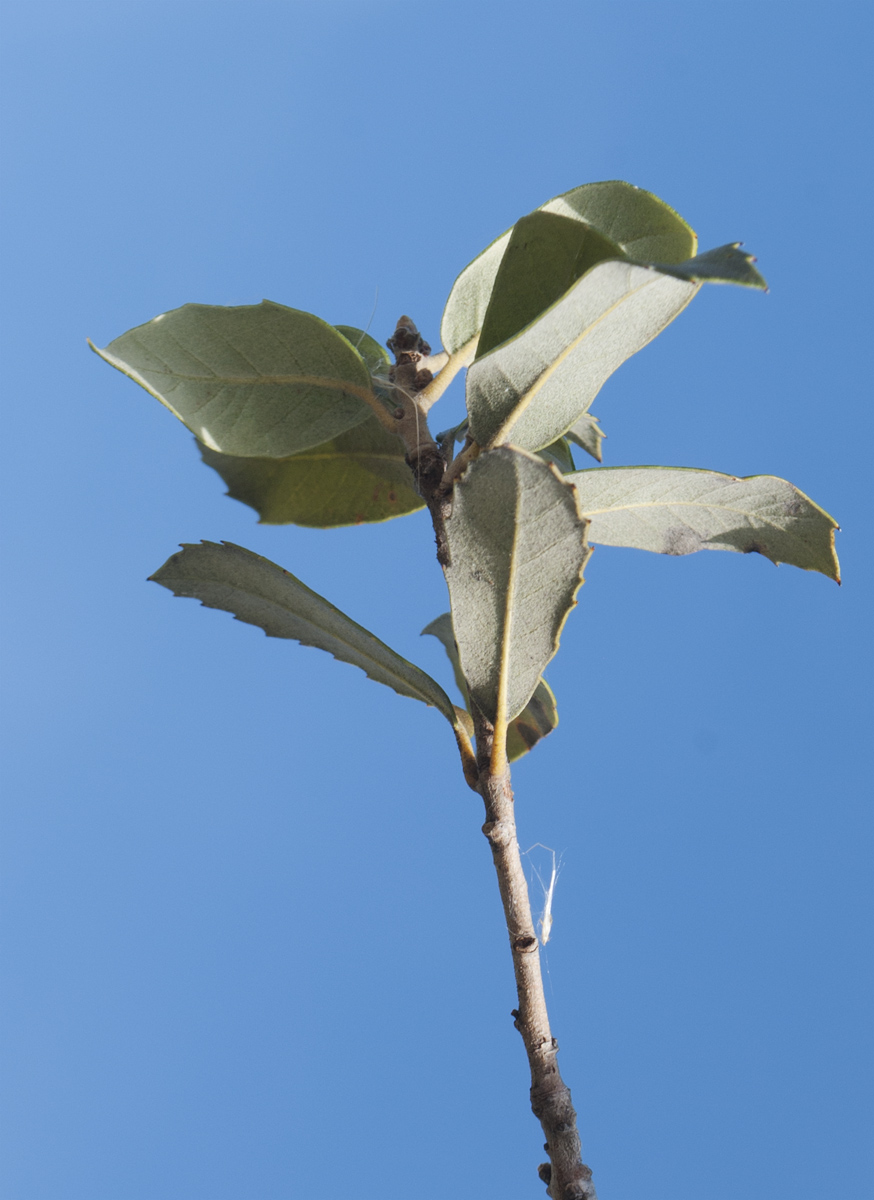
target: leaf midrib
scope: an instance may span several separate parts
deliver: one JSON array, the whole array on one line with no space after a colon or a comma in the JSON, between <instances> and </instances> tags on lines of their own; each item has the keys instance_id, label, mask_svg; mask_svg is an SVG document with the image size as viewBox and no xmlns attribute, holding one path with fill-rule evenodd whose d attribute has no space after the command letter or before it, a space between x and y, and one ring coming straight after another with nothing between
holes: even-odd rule
<instances>
[{"instance_id":1,"label":"leaf midrib","mask_svg":"<svg viewBox=\"0 0 874 1200\"><path fill-rule=\"evenodd\" d=\"M511 414L502 424L487 444L489 447L499 444L504 439L551 376L574 350L615 311L630 298L665 276L646 264L638 263L629 263L626 265L640 267L653 271L655 278L645 280L638 286L626 292L568 345L566 349L549 364L529 389L518 401ZM674 316L678 316L695 295L701 284L690 281L693 285L693 290L682 306ZM517 336L522 337L551 310L547 309L536 320ZM665 326L663 324L644 345L653 340ZM573 287L577 286L592 272L588 272ZM562 303L565 297L561 297L552 308ZM624 262L624 260L613 259L607 261ZM591 270L596 270L602 264L598 264Z\"/></svg>"},{"instance_id":2,"label":"leaf midrib","mask_svg":"<svg viewBox=\"0 0 874 1200\"><path fill-rule=\"evenodd\" d=\"M221 578L202 576L202 581L227 590L233 595L260 601L272 611L300 621L346 647L360 658L378 668L382 674L398 681L407 689L413 689L416 685L395 670L388 668L384 662L374 657L354 643L347 640L327 625L322 624L308 616L301 616L290 609L256 591L244 589ZM428 705L438 707L424 691L419 688L419 697ZM360 627L363 636L379 641L376 636ZM378 643L393 656L396 652L382 642ZM252 622L242 620L235 612L234 617L244 623L251 624ZM414 671L420 670L410 663ZM440 705L441 710L447 715L446 710ZM309 648L319 649L318 645ZM301 641L300 637L291 639ZM453 726L457 723L453 717ZM185 584L190 582L184 579Z\"/></svg>"}]
</instances>

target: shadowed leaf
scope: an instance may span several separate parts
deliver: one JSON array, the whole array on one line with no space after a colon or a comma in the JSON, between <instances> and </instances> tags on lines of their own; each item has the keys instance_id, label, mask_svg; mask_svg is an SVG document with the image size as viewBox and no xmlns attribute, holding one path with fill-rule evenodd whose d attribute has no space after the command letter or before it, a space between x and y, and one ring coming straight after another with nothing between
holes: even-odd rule
<instances>
[{"instance_id":1,"label":"shadowed leaf","mask_svg":"<svg viewBox=\"0 0 874 1200\"><path fill-rule=\"evenodd\" d=\"M540 211L519 219L512 230L493 285L477 348L477 358L513 337L555 302L588 270L602 260L626 258L618 244L579 220Z\"/></svg>"},{"instance_id":2,"label":"shadowed leaf","mask_svg":"<svg viewBox=\"0 0 874 1200\"><path fill-rule=\"evenodd\" d=\"M834 532L838 527L833 518L787 481L771 476L736 477L704 470L660 467L625 467L582 470L565 477L577 487L582 512L590 519L588 538L590 543L639 548L665 554L683 555L704 549L760 553L775 563L788 563L807 570L818 571L840 583L839 565L834 547Z\"/></svg>"},{"instance_id":3,"label":"shadowed leaf","mask_svg":"<svg viewBox=\"0 0 874 1200\"><path fill-rule=\"evenodd\" d=\"M385 348L366 332L355 327L343 325L334 326L353 346L361 356L372 376L382 376L387 374L391 366L391 361Z\"/></svg>"},{"instance_id":4,"label":"shadowed leaf","mask_svg":"<svg viewBox=\"0 0 874 1200\"><path fill-rule=\"evenodd\" d=\"M679 263L695 255L697 243L694 233L676 212L652 194L620 180L582 185L551 200L535 211L554 214L583 223L618 245L624 257L646 262ZM479 335L488 309L494 284L512 233L512 229L505 232L462 271L452 288L445 307L441 328L442 344L449 352L455 352Z\"/></svg>"},{"instance_id":5,"label":"shadowed leaf","mask_svg":"<svg viewBox=\"0 0 874 1200\"><path fill-rule=\"evenodd\" d=\"M423 501L415 490L401 440L383 429L374 415L366 421L329 442L286 458L245 458L219 454L200 444L202 460L221 475L228 487L228 495L256 509L261 523L328 527L383 521L423 508Z\"/></svg>"},{"instance_id":6,"label":"shadowed leaf","mask_svg":"<svg viewBox=\"0 0 874 1200\"><path fill-rule=\"evenodd\" d=\"M563 474L574 471L575 466L569 441L566 437L562 437L537 452L538 456L546 462L551 462Z\"/></svg>"},{"instance_id":7,"label":"shadowed leaf","mask_svg":"<svg viewBox=\"0 0 874 1200\"><path fill-rule=\"evenodd\" d=\"M541 677L533 695L524 709L509 725L507 731L507 759L512 762L521 757L556 728L559 720L554 695L545 680ZM465 705L469 708L469 698L466 682L461 671L460 661L453 631L450 612L438 617L422 630L422 634L434 636L443 644L452 667L456 684L463 697Z\"/></svg>"},{"instance_id":8,"label":"shadowed leaf","mask_svg":"<svg viewBox=\"0 0 874 1200\"><path fill-rule=\"evenodd\" d=\"M370 373L361 355L339 331L313 315L264 300L260 305L231 307L190 304L164 314L118 337L103 350L92 347L103 359L142 386L182 420L200 441L216 451L237 456L284 457L323 443L365 421L372 411L367 399L373 397Z\"/></svg>"}]
</instances>

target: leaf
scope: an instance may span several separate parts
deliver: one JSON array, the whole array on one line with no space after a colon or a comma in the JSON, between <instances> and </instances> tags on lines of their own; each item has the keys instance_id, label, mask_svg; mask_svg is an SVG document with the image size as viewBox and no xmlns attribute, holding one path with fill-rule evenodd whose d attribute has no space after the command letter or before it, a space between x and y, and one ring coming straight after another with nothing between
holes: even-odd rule
<instances>
[{"instance_id":1,"label":"leaf","mask_svg":"<svg viewBox=\"0 0 874 1200\"><path fill-rule=\"evenodd\" d=\"M654 264L661 273L692 281L734 284L767 291L766 281L753 265L756 260L753 256L740 250L741 243L730 243L711 250L679 264L658 263Z\"/></svg>"},{"instance_id":2,"label":"leaf","mask_svg":"<svg viewBox=\"0 0 874 1200\"><path fill-rule=\"evenodd\" d=\"M453 624L462 667L472 701L496 729L496 744L501 745L500 731L527 706L545 668L557 650L560 633L582 580L582 569L588 555L584 521L579 512L576 493L552 467L532 455L508 446L479 455L456 484L451 515L445 524L450 560L446 573L450 593Z\"/></svg>"},{"instance_id":3,"label":"leaf","mask_svg":"<svg viewBox=\"0 0 874 1200\"><path fill-rule=\"evenodd\" d=\"M625 257L650 262L679 263L695 255L697 244L695 234L676 212L652 194L620 180L582 185L547 202L535 211L557 214L586 224L618 245ZM453 354L480 334L496 278L513 229L500 236L463 270L453 286L445 307L441 328L442 345Z\"/></svg>"},{"instance_id":4,"label":"leaf","mask_svg":"<svg viewBox=\"0 0 874 1200\"><path fill-rule=\"evenodd\" d=\"M104 351L91 346L103 359L134 380L169 408L203 443L218 452L239 456L280 458L322 444L369 418L373 396L370 373L361 355L339 331L313 315L264 300L260 305L228 307L189 304L164 314L114 339Z\"/></svg>"},{"instance_id":5,"label":"leaf","mask_svg":"<svg viewBox=\"0 0 874 1200\"><path fill-rule=\"evenodd\" d=\"M451 461L455 454L455 446L459 443L463 444L466 440L468 427L468 420L466 416L459 424L435 435L435 440L447 461Z\"/></svg>"},{"instance_id":6,"label":"leaf","mask_svg":"<svg viewBox=\"0 0 874 1200\"><path fill-rule=\"evenodd\" d=\"M506 747L508 760L513 762L532 749L536 743L553 731L559 721L554 695L545 680L541 677L533 695L524 710L508 725ZM462 673L450 612L438 617L422 630L422 634L436 637L443 645L452 666L456 684L464 699L465 705L469 707L469 698L466 682Z\"/></svg>"},{"instance_id":7,"label":"leaf","mask_svg":"<svg viewBox=\"0 0 874 1200\"><path fill-rule=\"evenodd\" d=\"M203 605L232 613L237 620L261 627L267 636L289 639L329 652L336 658L362 669L369 677L404 695L439 709L452 726L460 752L465 778L471 788L476 789L477 767L470 740L467 715L455 706L434 679L398 654L288 572L266 559L232 543L186 544L149 578L172 591L175 595L199 599Z\"/></svg>"},{"instance_id":8,"label":"leaf","mask_svg":"<svg viewBox=\"0 0 874 1200\"><path fill-rule=\"evenodd\" d=\"M693 298L703 281L744 282L751 286L765 286L751 282L750 258L735 247L722 249L671 267L669 275L661 268L616 261L600 262L585 274L563 297L517 336L474 362L467 374L467 401L471 435L483 448L505 443L536 451L563 435L588 409L604 382L619 366L661 332Z\"/></svg>"},{"instance_id":9,"label":"leaf","mask_svg":"<svg viewBox=\"0 0 874 1200\"><path fill-rule=\"evenodd\" d=\"M619 245L581 221L551 213L537 211L519 220L513 229L496 275L478 343L476 358L513 337L555 302L588 270L598 262L610 259L624 259L625 255Z\"/></svg>"},{"instance_id":10,"label":"leaf","mask_svg":"<svg viewBox=\"0 0 874 1200\"><path fill-rule=\"evenodd\" d=\"M447 612L439 616L429 623L421 632L421 636L432 636L438 639L444 648L452 666L455 683L463 698L465 706L469 708L469 697L466 681L462 672L458 650L452 626L451 614Z\"/></svg>"},{"instance_id":11,"label":"leaf","mask_svg":"<svg viewBox=\"0 0 874 1200\"><path fill-rule=\"evenodd\" d=\"M387 375L391 365L391 361L384 347L365 331L346 325L334 326L353 346L363 359L372 376Z\"/></svg>"},{"instance_id":12,"label":"leaf","mask_svg":"<svg viewBox=\"0 0 874 1200\"><path fill-rule=\"evenodd\" d=\"M571 427L566 434L567 439L582 448L600 463L602 459L602 448L601 443L607 437L599 426L598 419L586 411Z\"/></svg>"},{"instance_id":13,"label":"leaf","mask_svg":"<svg viewBox=\"0 0 874 1200\"><path fill-rule=\"evenodd\" d=\"M787 481L771 476L736 477L704 470L660 467L624 467L581 470L565 477L577 487L581 509L591 522L587 534L591 543L638 548L671 555L685 555L705 548L760 553L775 563L785 562L807 570L815 570L840 583L839 566L834 547L834 532L838 527L833 518Z\"/></svg>"},{"instance_id":14,"label":"leaf","mask_svg":"<svg viewBox=\"0 0 874 1200\"><path fill-rule=\"evenodd\" d=\"M256 509L261 524L294 524L321 528L388 520L420 509L425 504L414 488L412 474L406 463L403 443L394 435L384 430L373 414L366 421L333 440L286 458L246 458L220 454L199 443L203 461L219 473L228 487L228 495Z\"/></svg>"},{"instance_id":15,"label":"leaf","mask_svg":"<svg viewBox=\"0 0 874 1200\"><path fill-rule=\"evenodd\" d=\"M537 452L538 456L546 462L551 462L563 474L574 471L575 467L570 444L567 438L562 437Z\"/></svg>"},{"instance_id":16,"label":"leaf","mask_svg":"<svg viewBox=\"0 0 874 1200\"><path fill-rule=\"evenodd\" d=\"M186 544L149 578L172 591L176 596L200 599L203 606L231 612L237 620L261 627L268 637L290 639L328 652L340 660L361 668L371 678L402 694L438 708L454 727L457 722L452 701L431 677L398 654L288 572L267 559L234 544L206 542Z\"/></svg>"},{"instance_id":17,"label":"leaf","mask_svg":"<svg viewBox=\"0 0 874 1200\"><path fill-rule=\"evenodd\" d=\"M554 693L545 680L541 677L531 698L519 716L509 723L507 734L507 758L511 763L520 758L557 727L559 721Z\"/></svg>"}]
</instances>

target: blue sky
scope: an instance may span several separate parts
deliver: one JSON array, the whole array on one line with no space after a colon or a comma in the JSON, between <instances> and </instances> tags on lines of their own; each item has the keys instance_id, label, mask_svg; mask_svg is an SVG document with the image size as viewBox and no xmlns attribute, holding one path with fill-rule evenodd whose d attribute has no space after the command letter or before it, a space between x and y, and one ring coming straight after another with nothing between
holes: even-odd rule
<instances>
[{"instance_id":1,"label":"blue sky","mask_svg":"<svg viewBox=\"0 0 874 1200\"><path fill-rule=\"evenodd\" d=\"M237 305L269 298L386 337L403 311L436 343L443 302L458 270L520 215L577 183L621 177L661 195L697 229L702 249L742 239L771 285L767 295L709 287L667 332L609 380L597 402L608 465L659 463L785 476L837 517L844 586L751 555L701 554L681 559L599 548L549 674L562 724L515 772L520 839L562 853L547 962L550 1011L601 1200L868 1199L872 1191L871 651L869 271L871 7L864 3L406 2L7 2L3 22L4 671L3 1194L11 1200L274 1200L351 1192L361 1200L513 1200L540 1195L541 1133L528 1108L526 1062L510 1017L514 985L479 802L463 783L445 722L320 653L273 640L145 582L181 541L229 539L273 558L450 687L441 647L418 631L447 606L425 516L330 532L262 526L199 461L191 436L166 410L86 350L185 301ZM448 426L464 409L456 388L441 403Z\"/></svg>"}]
</instances>

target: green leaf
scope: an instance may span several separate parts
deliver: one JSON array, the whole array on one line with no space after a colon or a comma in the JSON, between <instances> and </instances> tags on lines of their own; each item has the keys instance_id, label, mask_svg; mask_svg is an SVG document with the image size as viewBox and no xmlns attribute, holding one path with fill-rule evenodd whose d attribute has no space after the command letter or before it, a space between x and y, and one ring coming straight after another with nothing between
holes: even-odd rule
<instances>
[{"instance_id":1,"label":"green leaf","mask_svg":"<svg viewBox=\"0 0 874 1200\"><path fill-rule=\"evenodd\" d=\"M574 471L575 467L569 440L563 436L537 452L538 456L546 462L551 462L563 474Z\"/></svg>"},{"instance_id":2,"label":"green leaf","mask_svg":"<svg viewBox=\"0 0 874 1200\"><path fill-rule=\"evenodd\" d=\"M590 413L586 412L571 426L566 435L567 439L582 448L600 463L602 459L602 442L607 436L600 427L597 418Z\"/></svg>"},{"instance_id":3,"label":"green leaf","mask_svg":"<svg viewBox=\"0 0 874 1200\"><path fill-rule=\"evenodd\" d=\"M621 181L608 181L583 185L550 200L535 211L555 214L584 223L618 245L625 257L650 262L679 263L695 255L697 245L695 234L676 212L652 194ZM512 229L505 232L463 270L453 286L445 308L441 328L441 337L446 350L453 354L478 336L482 328L499 268L511 237Z\"/></svg>"},{"instance_id":4,"label":"green leaf","mask_svg":"<svg viewBox=\"0 0 874 1200\"><path fill-rule=\"evenodd\" d=\"M675 210L653 194L622 181L607 181L582 185L542 205L543 210L584 221L621 246L626 257L640 261L681 262L695 255L697 248L697 239L694 232Z\"/></svg>"},{"instance_id":5,"label":"green leaf","mask_svg":"<svg viewBox=\"0 0 874 1200\"><path fill-rule=\"evenodd\" d=\"M355 327L343 325L334 326L353 346L363 359L372 376L382 376L387 374L391 366L391 361L385 348L366 332Z\"/></svg>"},{"instance_id":6,"label":"green leaf","mask_svg":"<svg viewBox=\"0 0 874 1200\"><path fill-rule=\"evenodd\" d=\"M149 578L172 591L176 596L196 598L205 606L231 612L237 620L261 627L269 637L290 639L328 652L338 659L363 669L370 678L402 694L438 708L454 728L459 724L452 701L432 678L402 657L284 569L264 558L232 543L186 544Z\"/></svg>"},{"instance_id":7,"label":"green leaf","mask_svg":"<svg viewBox=\"0 0 874 1200\"><path fill-rule=\"evenodd\" d=\"M507 732L507 758L512 762L523 756L556 727L559 721L554 695L542 676L531 699L521 713L509 724ZM422 630L422 634L436 637L443 645L452 666L456 684L464 699L465 704L469 709L469 698L466 682L462 673L457 645L455 640L450 613L445 613L438 617Z\"/></svg>"},{"instance_id":8,"label":"green leaf","mask_svg":"<svg viewBox=\"0 0 874 1200\"><path fill-rule=\"evenodd\" d=\"M451 599L452 617L462 668L472 701L496 727L496 744L501 744L498 734L527 706L545 668L557 650L560 633L582 580L582 569L588 554L585 536L585 520L580 515L576 493L553 468L532 455L508 446L479 455L456 484L451 515L445 524L450 560L446 573Z\"/></svg>"},{"instance_id":9,"label":"green leaf","mask_svg":"<svg viewBox=\"0 0 874 1200\"><path fill-rule=\"evenodd\" d=\"M625 361L655 337L692 299L704 281L743 282L755 287L750 278L750 257L733 247L710 253L666 269L613 260L597 264L566 292L562 298L522 332L473 363L467 375L467 403L472 437L484 448L505 443L536 451L563 435L585 413L606 379Z\"/></svg>"},{"instance_id":10,"label":"green leaf","mask_svg":"<svg viewBox=\"0 0 874 1200\"><path fill-rule=\"evenodd\" d=\"M421 636L432 636L438 639L443 646L450 661L456 685L463 698L465 706L469 709L469 697L466 681L462 672L458 650L452 625L451 614L447 612L439 616L429 623L421 632Z\"/></svg>"},{"instance_id":11,"label":"green leaf","mask_svg":"<svg viewBox=\"0 0 874 1200\"><path fill-rule=\"evenodd\" d=\"M555 302L588 270L600 261L626 258L620 246L581 221L551 213L538 211L519 220L513 229L496 275L477 348L477 358L513 337Z\"/></svg>"},{"instance_id":12,"label":"green leaf","mask_svg":"<svg viewBox=\"0 0 874 1200\"><path fill-rule=\"evenodd\" d=\"M838 527L833 518L787 481L771 476L736 477L704 470L660 467L624 467L581 470L565 477L577 487L581 510L591 521L587 535L591 543L638 548L671 555L683 555L705 549L760 553L775 563L781 562L820 572L840 583L839 566L834 547L834 532Z\"/></svg>"},{"instance_id":13,"label":"green leaf","mask_svg":"<svg viewBox=\"0 0 874 1200\"><path fill-rule=\"evenodd\" d=\"M664 274L673 275L677 278L700 282L724 283L750 287L759 290L767 290L766 281L753 265L756 260L753 256L740 250L741 243L728 243L678 264L655 263L656 268Z\"/></svg>"},{"instance_id":14,"label":"green leaf","mask_svg":"<svg viewBox=\"0 0 874 1200\"><path fill-rule=\"evenodd\" d=\"M559 721L554 693L545 680L541 677L532 697L520 715L510 722L507 733L507 758L512 763L520 758L557 727Z\"/></svg>"},{"instance_id":15,"label":"green leaf","mask_svg":"<svg viewBox=\"0 0 874 1200\"><path fill-rule=\"evenodd\" d=\"M219 454L200 444L203 461L221 475L228 487L228 495L257 510L261 524L294 524L320 528L388 520L421 509L424 503L414 487L412 474L405 461L405 450L399 438L384 430L375 416L370 416L366 421L329 442L286 458L246 458Z\"/></svg>"},{"instance_id":16,"label":"green leaf","mask_svg":"<svg viewBox=\"0 0 874 1200\"><path fill-rule=\"evenodd\" d=\"M313 315L264 300L260 305L225 307L190 304L161 315L113 340L104 351L91 346L103 359L134 380L169 408L202 442L217 452L240 456L281 458L321 444L365 421L371 413L372 388L370 373L361 355L339 331Z\"/></svg>"}]
</instances>

